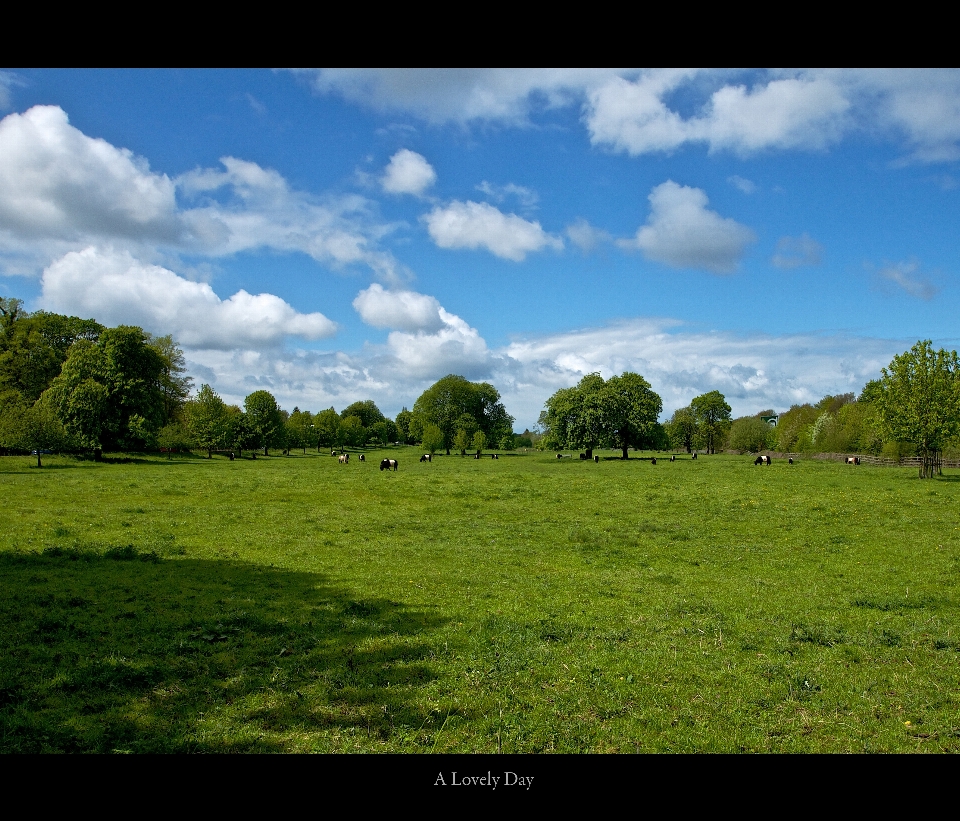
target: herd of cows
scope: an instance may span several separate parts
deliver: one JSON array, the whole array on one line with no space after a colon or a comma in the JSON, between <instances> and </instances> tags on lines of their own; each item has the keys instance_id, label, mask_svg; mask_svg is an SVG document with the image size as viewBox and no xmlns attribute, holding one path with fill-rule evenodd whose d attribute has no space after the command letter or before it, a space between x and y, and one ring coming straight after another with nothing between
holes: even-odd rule
<instances>
[{"instance_id":1,"label":"herd of cows","mask_svg":"<svg viewBox=\"0 0 960 821\"><path fill-rule=\"evenodd\" d=\"M380 462L380 470L398 470L398 460L385 458ZM337 456L340 464L349 464L350 453L346 452L338 453L333 449L330 456ZM768 465L772 463L772 457L768 455L758 455L754 461L754 465ZM860 465L861 461L859 456L845 457L845 464ZM419 462L432 462L432 454L426 453L420 457ZM586 453L579 453L579 460L590 460ZM359 461L366 462L364 453L357 456ZM564 458L567 454L557 453L555 458L560 459ZM652 465L657 465L657 459L653 456L650 460ZM593 455L593 461L599 464L599 455ZM499 459L499 454L491 454L491 459ZM668 461L676 462L676 456L672 455ZM472 458L480 460L481 454L477 453ZM697 453L693 452L691 459L697 460ZM792 465L795 461L789 456L788 463ZM232 452L229 458L233 459Z\"/></svg>"}]
</instances>

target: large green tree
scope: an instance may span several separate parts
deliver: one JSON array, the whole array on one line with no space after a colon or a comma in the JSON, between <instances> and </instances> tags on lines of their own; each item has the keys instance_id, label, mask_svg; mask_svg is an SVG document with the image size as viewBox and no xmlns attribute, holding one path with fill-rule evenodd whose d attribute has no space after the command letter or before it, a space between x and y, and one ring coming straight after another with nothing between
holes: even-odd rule
<instances>
[{"instance_id":1,"label":"large green tree","mask_svg":"<svg viewBox=\"0 0 960 821\"><path fill-rule=\"evenodd\" d=\"M369 430L378 422L384 421L385 417L376 405L372 400L363 400L352 403L341 412L340 417L344 420L351 416L354 416L359 418L363 427Z\"/></svg>"},{"instance_id":2,"label":"large green tree","mask_svg":"<svg viewBox=\"0 0 960 821\"><path fill-rule=\"evenodd\" d=\"M340 435L341 419L333 407L319 412L314 417L314 422L318 435L318 453L322 443L332 448L340 443Z\"/></svg>"},{"instance_id":3,"label":"large green tree","mask_svg":"<svg viewBox=\"0 0 960 821\"><path fill-rule=\"evenodd\" d=\"M627 458L629 448L649 446L654 443L658 415L662 409L661 399L641 375L629 371L606 381L597 373L586 374L575 387L559 390L546 401L545 411L541 414L539 425L550 447L563 448L584 448L586 457L591 458L595 447L611 445L621 448L623 458Z\"/></svg>"},{"instance_id":4,"label":"large green tree","mask_svg":"<svg viewBox=\"0 0 960 821\"><path fill-rule=\"evenodd\" d=\"M244 401L244 412L251 437L256 443L256 448L262 448L265 456L269 455L268 451L270 447L280 445L284 420L275 398L268 390L258 390L247 396Z\"/></svg>"},{"instance_id":5,"label":"large green tree","mask_svg":"<svg viewBox=\"0 0 960 821\"><path fill-rule=\"evenodd\" d=\"M549 448L585 448L587 457L592 457L592 449L606 443L607 433L604 415L604 393L605 382L599 373L590 373L583 377L575 387L561 389L554 393L547 401L538 423Z\"/></svg>"},{"instance_id":6,"label":"large green tree","mask_svg":"<svg viewBox=\"0 0 960 821\"><path fill-rule=\"evenodd\" d=\"M700 434L703 438L708 454L716 453L716 448L722 444L731 422L731 407L726 402L724 395L715 390L693 398L690 406L697 424Z\"/></svg>"},{"instance_id":7,"label":"large green tree","mask_svg":"<svg viewBox=\"0 0 960 821\"><path fill-rule=\"evenodd\" d=\"M227 407L219 395L207 384L203 384L195 397L187 403L184 411L191 436L198 446L208 450L208 458L212 458L213 450L229 445L229 421Z\"/></svg>"},{"instance_id":8,"label":"large green tree","mask_svg":"<svg viewBox=\"0 0 960 821\"><path fill-rule=\"evenodd\" d=\"M34 403L59 374L71 345L81 339L96 342L104 328L92 319L83 319L40 311L31 314L25 311L21 299L0 298L0 404L11 400L26 404Z\"/></svg>"},{"instance_id":9,"label":"large green tree","mask_svg":"<svg viewBox=\"0 0 960 821\"><path fill-rule=\"evenodd\" d=\"M95 449L140 448L159 430L164 420L164 400L162 380L165 365L161 355L149 345L147 335L140 327L120 326L102 331L96 342L81 338L73 343L59 374L51 383L48 400L69 432L76 435L83 446Z\"/></svg>"},{"instance_id":10,"label":"large green tree","mask_svg":"<svg viewBox=\"0 0 960 821\"><path fill-rule=\"evenodd\" d=\"M171 335L155 337L147 334L148 345L160 355L163 362L163 368L160 379L161 390L163 397L165 423L177 419L192 390L193 380L187 373L185 358L183 352L178 346Z\"/></svg>"},{"instance_id":11,"label":"large green tree","mask_svg":"<svg viewBox=\"0 0 960 821\"><path fill-rule=\"evenodd\" d=\"M611 441L621 449L623 459L628 459L628 447L638 448L657 445L657 420L662 409L661 397L653 391L649 383L638 373L626 372L619 376L613 376L606 383L602 392L604 426Z\"/></svg>"},{"instance_id":12,"label":"large green tree","mask_svg":"<svg viewBox=\"0 0 960 821\"><path fill-rule=\"evenodd\" d=\"M461 376L451 374L441 379L423 393L414 404L410 429L424 432L427 425L433 424L440 429L443 435L443 446L449 454L461 415L470 416L478 428L495 442L506 432L512 431L514 418L507 413L501 401L499 392L489 383L474 383Z\"/></svg>"},{"instance_id":13,"label":"large green tree","mask_svg":"<svg viewBox=\"0 0 960 821\"><path fill-rule=\"evenodd\" d=\"M689 406L676 409L665 427L671 446L676 449L683 448L690 454L697 434L697 424L692 410Z\"/></svg>"},{"instance_id":14,"label":"large green tree","mask_svg":"<svg viewBox=\"0 0 960 821\"><path fill-rule=\"evenodd\" d=\"M883 368L877 398L882 425L893 439L912 443L921 459L920 478L929 478L941 472L941 454L946 443L960 432L960 361L956 351L934 350L930 339L916 343L909 351L895 357L887 368Z\"/></svg>"}]
</instances>

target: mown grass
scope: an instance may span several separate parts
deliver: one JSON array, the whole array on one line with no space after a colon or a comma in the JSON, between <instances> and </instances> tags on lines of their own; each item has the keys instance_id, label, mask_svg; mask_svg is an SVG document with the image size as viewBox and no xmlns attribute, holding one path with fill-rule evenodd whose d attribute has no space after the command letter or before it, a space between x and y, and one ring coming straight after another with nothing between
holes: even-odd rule
<instances>
[{"instance_id":1,"label":"mown grass","mask_svg":"<svg viewBox=\"0 0 960 821\"><path fill-rule=\"evenodd\" d=\"M396 448L341 466L330 456L311 454L252 459L144 458L97 463L50 456L39 470L28 456L0 458L0 751L505 752L730 752L955 751L960 749L960 474L920 482L914 471L811 461L756 468L747 456L623 462L606 453L598 464L532 454L477 460L452 456L421 464L414 449ZM382 454L400 459L397 473L377 469Z\"/></svg>"}]
</instances>

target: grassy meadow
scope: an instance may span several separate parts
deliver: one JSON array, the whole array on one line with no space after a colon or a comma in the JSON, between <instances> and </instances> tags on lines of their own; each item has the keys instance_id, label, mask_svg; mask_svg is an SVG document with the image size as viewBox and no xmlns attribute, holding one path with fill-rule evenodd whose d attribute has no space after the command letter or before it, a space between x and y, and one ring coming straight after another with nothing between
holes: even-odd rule
<instances>
[{"instance_id":1,"label":"grassy meadow","mask_svg":"<svg viewBox=\"0 0 960 821\"><path fill-rule=\"evenodd\" d=\"M477 460L443 455L424 465L414 447L370 451L364 464L309 452L256 458L140 457L95 463L61 456L0 458L0 751L534 753L735 752L933 752L960 751L960 470L922 482L914 470L807 461L756 466L748 455L648 460L600 451L600 464L530 452ZM379 471L383 455L399 459L398 472Z\"/></svg>"}]
</instances>

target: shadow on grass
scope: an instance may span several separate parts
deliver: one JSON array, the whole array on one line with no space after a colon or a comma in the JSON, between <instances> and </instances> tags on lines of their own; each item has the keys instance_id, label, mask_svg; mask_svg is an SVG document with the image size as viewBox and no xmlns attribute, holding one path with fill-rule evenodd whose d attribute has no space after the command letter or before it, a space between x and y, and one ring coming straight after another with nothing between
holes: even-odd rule
<instances>
[{"instance_id":1,"label":"shadow on grass","mask_svg":"<svg viewBox=\"0 0 960 821\"><path fill-rule=\"evenodd\" d=\"M429 635L445 620L395 601L360 599L320 575L269 568L237 562L163 559L127 546L98 554L54 547L41 554L0 553L0 752L257 752L329 749L331 737L361 737L366 750L422 727L429 713L416 705L420 688L436 677L428 662L433 653Z\"/></svg>"}]
</instances>

